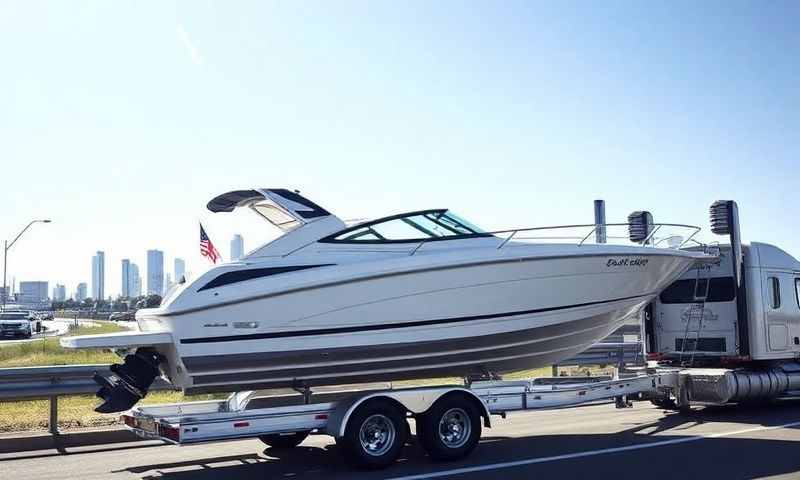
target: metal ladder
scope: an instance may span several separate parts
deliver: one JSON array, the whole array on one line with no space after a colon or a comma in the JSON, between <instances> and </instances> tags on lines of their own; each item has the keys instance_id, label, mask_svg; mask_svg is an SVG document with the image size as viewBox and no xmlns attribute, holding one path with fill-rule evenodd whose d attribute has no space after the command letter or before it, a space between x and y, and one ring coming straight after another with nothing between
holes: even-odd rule
<instances>
[{"instance_id":1,"label":"metal ladder","mask_svg":"<svg viewBox=\"0 0 800 480\"><path fill-rule=\"evenodd\" d=\"M698 265L693 294L694 303L691 306L687 316L687 320L679 359L682 366L686 367L692 366L695 355L699 347L699 342L702 331L704 316L706 302L709 294L711 278L701 278L700 273L702 269ZM693 335L692 349L687 352L687 346L690 340L690 335ZM690 354L689 361L685 362L685 354ZM693 320L696 320L696 329L692 329ZM704 288L700 286L701 279L705 281Z\"/></svg>"}]
</instances>

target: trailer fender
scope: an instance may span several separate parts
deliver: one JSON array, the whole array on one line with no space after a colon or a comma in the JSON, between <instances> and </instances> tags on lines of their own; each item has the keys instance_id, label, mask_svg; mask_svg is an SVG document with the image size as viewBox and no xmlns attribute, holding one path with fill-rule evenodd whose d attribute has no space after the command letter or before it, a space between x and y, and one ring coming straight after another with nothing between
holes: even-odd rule
<instances>
[{"instance_id":1,"label":"trailer fender","mask_svg":"<svg viewBox=\"0 0 800 480\"><path fill-rule=\"evenodd\" d=\"M370 400L378 398L390 400L405 412L409 412L413 415L424 413L437 401L444 396L458 392L475 400L476 405L480 406L481 415L487 428L491 427L490 413L486 405L477 394L464 387L454 387L424 388L392 391L384 391L376 392L366 395L357 395L339 402L330 416L325 429L327 434L339 438L343 436L349 419L359 406Z\"/></svg>"}]
</instances>

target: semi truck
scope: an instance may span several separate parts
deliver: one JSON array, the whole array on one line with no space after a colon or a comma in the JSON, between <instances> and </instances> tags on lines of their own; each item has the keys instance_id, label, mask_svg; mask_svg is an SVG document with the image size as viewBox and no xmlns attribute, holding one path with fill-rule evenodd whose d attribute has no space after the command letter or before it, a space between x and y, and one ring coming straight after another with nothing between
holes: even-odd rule
<instances>
[{"instance_id":1,"label":"semi truck","mask_svg":"<svg viewBox=\"0 0 800 480\"><path fill-rule=\"evenodd\" d=\"M683 368L684 398L663 399L668 404L676 400L677 406L685 407L692 403L721 403L763 400L785 395L795 395L800 387L800 261L775 245L760 242L742 243L738 215L738 205L733 201L717 201L711 207L712 232L728 236L728 243L718 245L720 259L714 264L698 265L669 286L643 311L642 334L648 358L661 364Z\"/></svg>"}]
</instances>

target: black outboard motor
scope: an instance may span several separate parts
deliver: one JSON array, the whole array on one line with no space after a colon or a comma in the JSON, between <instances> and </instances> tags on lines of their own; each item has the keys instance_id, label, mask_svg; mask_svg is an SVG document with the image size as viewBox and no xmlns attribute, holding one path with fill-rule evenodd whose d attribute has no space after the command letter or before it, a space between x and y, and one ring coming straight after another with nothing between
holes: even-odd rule
<instances>
[{"instance_id":1,"label":"black outboard motor","mask_svg":"<svg viewBox=\"0 0 800 480\"><path fill-rule=\"evenodd\" d=\"M649 238L653 230L653 217L651 213L647 211L635 211L628 216L628 222L629 238L631 242L638 243L642 243Z\"/></svg>"},{"instance_id":2,"label":"black outboard motor","mask_svg":"<svg viewBox=\"0 0 800 480\"><path fill-rule=\"evenodd\" d=\"M93 378L101 387L95 395L105 401L94 410L100 413L110 413L126 411L132 407L140 400L145 397L154 380L160 374L158 366L161 360L161 355L147 349L140 349L134 354L130 354L125 357L123 364L113 364L110 368L113 374L105 377L96 372Z\"/></svg>"}]
</instances>

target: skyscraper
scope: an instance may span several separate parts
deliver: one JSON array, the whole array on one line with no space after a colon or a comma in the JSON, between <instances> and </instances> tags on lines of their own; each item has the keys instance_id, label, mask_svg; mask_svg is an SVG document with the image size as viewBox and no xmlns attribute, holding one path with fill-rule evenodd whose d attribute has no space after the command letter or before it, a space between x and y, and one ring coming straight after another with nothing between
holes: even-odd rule
<instances>
[{"instance_id":1,"label":"skyscraper","mask_svg":"<svg viewBox=\"0 0 800 480\"><path fill-rule=\"evenodd\" d=\"M126 298L131 296L131 283L130 266L131 264L129 259L122 259L121 264L121 296Z\"/></svg>"},{"instance_id":2,"label":"skyscraper","mask_svg":"<svg viewBox=\"0 0 800 480\"><path fill-rule=\"evenodd\" d=\"M147 294L163 295L164 291L164 269L163 252L159 250L147 250Z\"/></svg>"},{"instance_id":3,"label":"skyscraper","mask_svg":"<svg viewBox=\"0 0 800 480\"><path fill-rule=\"evenodd\" d=\"M235 234L232 239L230 243L230 257L231 261L239 260L243 256L244 252L244 248L243 237L239 234Z\"/></svg>"},{"instance_id":4,"label":"skyscraper","mask_svg":"<svg viewBox=\"0 0 800 480\"><path fill-rule=\"evenodd\" d=\"M58 302L62 302L66 300L66 287L60 284L56 284L53 290L52 300Z\"/></svg>"},{"instance_id":5,"label":"skyscraper","mask_svg":"<svg viewBox=\"0 0 800 480\"><path fill-rule=\"evenodd\" d=\"M87 297L87 284L85 283L79 283L76 289L75 298L76 302L81 302L85 300Z\"/></svg>"},{"instance_id":6,"label":"skyscraper","mask_svg":"<svg viewBox=\"0 0 800 480\"><path fill-rule=\"evenodd\" d=\"M105 298L105 291L104 287L105 275L105 255L103 251L97 251L97 254L92 259L92 298L96 300L101 300Z\"/></svg>"},{"instance_id":7,"label":"skyscraper","mask_svg":"<svg viewBox=\"0 0 800 480\"><path fill-rule=\"evenodd\" d=\"M185 275L185 262L183 259L175 257L174 262L174 279L176 283L180 283L182 279Z\"/></svg>"},{"instance_id":8,"label":"skyscraper","mask_svg":"<svg viewBox=\"0 0 800 480\"><path fill-rule=\"evenodd\" d=\"M49 287L47 281L21 281L20 286L19 303L34 306L41 306L43 304L48 302L48 293Z\"/></svg>"},{"instance_id":9,"label":"skyscraper","mask_svg":"<svg viewBox=\"0 0 800 480\"><path fill-rule=\"evenodd\" d=\"M132 262L129 267L129 290L130 297L138 297L142 295L142 285L141 278L138 265Z\"/></svg>"}]
</instances>

